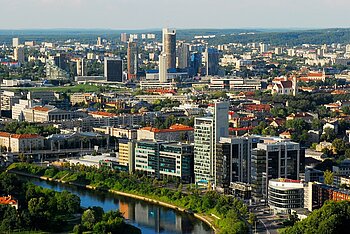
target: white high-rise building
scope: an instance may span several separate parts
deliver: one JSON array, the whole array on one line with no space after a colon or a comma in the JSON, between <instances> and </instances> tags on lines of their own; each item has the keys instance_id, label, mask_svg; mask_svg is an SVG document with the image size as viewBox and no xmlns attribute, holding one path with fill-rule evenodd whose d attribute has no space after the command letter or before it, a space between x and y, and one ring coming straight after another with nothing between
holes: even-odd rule
<instances>
[{"instance_id":1,"label":"white high-rise building","mask_svg":"<svg viewBox=\"0 0 350 234\"><path fill-rule=\"evenodd\" d=\"M288 56L293 57L295 56L295 49L289 49L287 50Z\"/></svg>"},{"instance_id":2,"label":"white high-rise building","mask_svg":"<svg viewBox=\"0 0 350 234\"><path fill-rule=\"evenodd\" d=\"M216 174L216 167L217 161L216 152L217 144L220 140L221 137L227 137L229 134L228 129L229 125L228 120L229 103L225 102L218 102L214 104L213 116L211 117L195 118L195 131L194 140L195 144L194 153L194 167L195 179L196 183L209 183L215 188L217 181Z\"/></svg>"},{"instance_id":3,"label":"white high-rise building","mask_svg":"<svg viewBox=\"0 0 350 234\"><path fill-rule=\"evenodd\" d=\"M350 58L350 44L348 44L347 46L346 44L346 49L344 57L346 58Z\"/></svg>"},{"instance_id":4,"label":"white high-rise building","mask_svg":"<svg viewBox=\"0 0 350 234\"><path fill-rule=\"evenodd\" d=\"M268 51L268 45L263 43L261 43L260 46L260 53L264 53Z\"/></svg>"},{"instance_id":5,"label":"white high-rise building","mask_svg":"<svg viewBox=\"0 0 350 234\"><path fill-rule=\"evenodd\" d=\"M99 37L97 39L97 46L102 46L102 39L103 38Z\"/></svg>"},{"instance_id":6,"label":"white high-rise building","mask_svg":"<svg viewBox=\"0 0 350 234\"><path fill-rule=\"evenodd\" d=\"M168 58L166 54L164 53L162 53L159 57L159 82L162 83L166 83L167 81L167 60Z\"/></svg>"},{"instance_id":7,"label":"white high-rise building","mask_svg":"<svg viewBox=\"0 0 350 234\"><path fill-rule=\"evenodd\" d=\"M22 64L25 62L24 48L23 46L19 46L15 48L14 49L14 60Z\"/></svg>"},{"instance_id":8,"label":"white high-rise building","mask_svg":"<svg viewBox=\"0 0 350 234\"><path fill-rule=\"evenodd\" d=\"M77 69L77 76L86 76L86 72L85 61L82 57L82 59L80 59L76 61Z\"/></svg>"},{"instance_id":9,"label":"white high-rise building","mask_svg":"<svg viewBox=\"0 0 350 234\"><path fill-rule=\"evenodd\" d=\"M13 38L12 41L12 46L14 47L18 47L20 45L19 38Z\"/></svg>"}]
</instances>

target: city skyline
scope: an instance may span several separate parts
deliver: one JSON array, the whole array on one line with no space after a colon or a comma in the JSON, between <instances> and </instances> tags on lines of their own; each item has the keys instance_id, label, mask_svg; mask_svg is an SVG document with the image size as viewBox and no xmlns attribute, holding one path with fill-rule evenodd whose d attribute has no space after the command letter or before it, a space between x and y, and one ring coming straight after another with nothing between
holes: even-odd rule
<instances>
[{"instance_id":1,"label":"city skyline","mask_svg":"<svg viewBox=\"0 0 350 234\"><path fill-rule=\"evenodd\" d=\"M168 27L184 28L320 28L349 27L350 20L343 17L350 6L350 2L342 0L324 0L320 1L312 0L306 2L301 0L280 2L276 0L240 2L236 0L231 1L223 0L212 1L204 0L195 0L188 2L184 0L174 1L168 1L152 0L139 2L122 0L102 0L96 5L96 1L88 0L10 0L0 0L0 4L7 10L2 13L4 20L0 24L0 29L36 29L59 28L78 28L95 29L99 28L122 29L144 29Z\"/></svg>"}]
</instances>

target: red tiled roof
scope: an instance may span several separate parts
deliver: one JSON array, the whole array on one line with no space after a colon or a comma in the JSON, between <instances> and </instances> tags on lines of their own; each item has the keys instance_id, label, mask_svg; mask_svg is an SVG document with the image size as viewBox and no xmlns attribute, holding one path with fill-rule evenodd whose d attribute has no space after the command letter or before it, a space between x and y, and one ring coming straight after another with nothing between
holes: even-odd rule
<instances>
[{"instance_id":1,"label":"red tiled roof","mask_svg":"<svg viewBox=\"0 0 350 234\"><path fill-rule=\"evenodd\" d=\"M323 73L319 72L310 72L308 75L308 77L322 77L325 75Z\"/></svg>"},{"instance_id":2,"label":"red tiled roof","mask_svg":"<svg viewBox=\"0 0 350 234\"><path fill-rule=\"evenodd\" d=\"M175 124L169 127L171 128L168 129L174 130L185 131L183 130L190 131L195 130L191 127L186 125L179 124Z\"/></svg>"},{"instance_id":3,"label":"red tiled roof","mask_svg":"<svg viewBox=\"0 0 350 234\"><path fill-rule=\"evenodd\" d=\"M243 107L247 110L254 111L270 111L271 108L270 105L266 104L248 104L250 105L246 105Z\"/></svg>"},{"instance_id":4,"label":"red tiled roof","mask_svg":"<svg viewBox=\"0 0 350 234\"><path fill-rule=\"evenodd\" d=\"M240 128L229 128L229 131L246 131L251 130L254 128L252 127L242 127Z\"/></svg>"},{"instance_id":5,"label":"red tiled roof","mask_svg":"<svg viewBox=\"0 0 350 234\"><path fill-rule=\"evenodd\" d=\"M152 127L145 127L140 129L142 130L149 131L157 133L165 132L169 132L184 131L193 131L194 129L192 127L180 124L176 124L171 126L170 125L169 129L160 129Z\"/></svg>"},{"instance_id":6,"label":"red tiled roof","mask_svg":"<svg viewBox=\"0 0 350 234\"><path fill-rule=\"evenodd\" d=\"M6 132L0 132L0 137L9 137L12 135L10 133Z\"/></svg>"},{"instance_id":7,"label":"red tiled roof","mask_svg":"<svg viewBox=\"0 0 350 234\"><path fill-rule=\"evenodd\" d=\"M290 136L292 134L288 131L286 131L279 134L282 135Z\"/></svg>"},{"instance_id":8,"label":"red tiled roof","mask_svg":"<svg viewBox=\"0 0 350 234\"><path fill-rule=\"evenodd\" d=\"M0 197L0 204L3 205L16 205L17 203L17 201L13 199L12 200L12 196L9 196L5 197Z\"/></svg>"},{"instance_id":9,"label":"red tiled roof","mask_svg":"<svg viewBox=\"0 0 350 234\"><path fill-rule=\"evenodd\" d=\"M37 134L14 134L10 136L12 137L11 138L24 139L28 139L37 138L41 136Z\"/></svg>"},{"instance_id":10,"label":"red tiled roof","mask_svg":"<svg viewBox=\"0 0 350 234\"><path fill-rule=\"evenodd\" d=\"M118 115L112 113L106 112L97 111L95 112L90 112L91 115L97 115L107 117L114 117Z\"/></svg>"},{"instance_id":11,"label":"red tiled roof","mask_svg":"<svg viewBox=\"0 0 350 234\"><path fill-rule=\"evenodd\" d=\"M6 132L0 132L0 137L9 137L19 139L26 139L37 138L41 136L37 134L13 134Z\"/></svg>"},{"instance_id":12,"label":"red tiled roof","mask_svg":"<svg viewBox=\"0 0 350 234\"><path fill-rule=\"evenodd\" d=\"M49 108L43 107L33 107L32 109L37 111L48 112L49 110Z\"/></svg>"}]
</instances>

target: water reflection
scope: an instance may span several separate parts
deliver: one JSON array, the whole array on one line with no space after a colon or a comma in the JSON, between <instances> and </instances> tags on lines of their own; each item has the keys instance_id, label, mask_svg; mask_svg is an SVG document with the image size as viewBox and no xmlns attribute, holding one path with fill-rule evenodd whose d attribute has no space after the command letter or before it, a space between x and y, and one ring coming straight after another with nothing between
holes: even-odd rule
<instances>
[{"instance_id":1,"label":"water reflection","mask_svg":"<svg viewBox=\"0 0 350 234\"><path fill-rule=\"evenodd\" d=\"M213 232L206 224L190 215L179 212L153 204L142 201L105 192L94 191L70 185L53 183L55 182L44 181L37 179L29 179L35 184L45 188L49 188L58 191L66 190L79 196L81 200L81 204L83 207L96 206L100 206L106 211L119 209L122 212L129 223L141 229L142 233L149 234L154 233L173 234L177 233L200 234L212 234Z\"/></svg>"}]
</instances>

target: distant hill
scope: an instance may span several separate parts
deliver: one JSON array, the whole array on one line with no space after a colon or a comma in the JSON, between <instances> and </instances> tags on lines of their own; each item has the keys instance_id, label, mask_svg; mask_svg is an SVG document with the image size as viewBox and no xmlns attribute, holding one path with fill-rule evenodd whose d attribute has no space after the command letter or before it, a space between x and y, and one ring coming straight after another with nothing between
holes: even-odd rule
<instances>
[{"instance_id":1,"label":"distant hill","mask_svg":"<svg viewBox=\"0 0 350 234\"><path fill-rule=\"evenodd\" d=\"M350 28L316 29L312 30L294 29L177 29L177 38L180 40L192 41L195 36L205 36L214 35L215 37L208 39L204 38L210 45L215 45L234 42L237 43L263 42L273 45L287 45L289 46L305 44L315 44L350 43ZM137 30L120 30L98 29L47 29L45 30L0 30L0 44L6 43L10 45L12 37L20 37L22 41L27 41L34 40L38 42L45 41L65 41L69 39L75 39L85 43L91 42L95 42L97 37L99 36L112 41L120 41L120 33L124 32L129 33L155 33L158 39L161 40L161 29Z\"/></svg>"}]
</instances>

